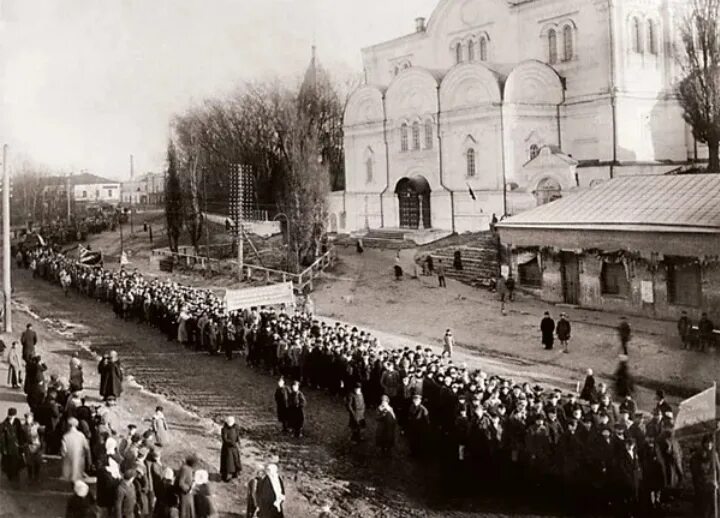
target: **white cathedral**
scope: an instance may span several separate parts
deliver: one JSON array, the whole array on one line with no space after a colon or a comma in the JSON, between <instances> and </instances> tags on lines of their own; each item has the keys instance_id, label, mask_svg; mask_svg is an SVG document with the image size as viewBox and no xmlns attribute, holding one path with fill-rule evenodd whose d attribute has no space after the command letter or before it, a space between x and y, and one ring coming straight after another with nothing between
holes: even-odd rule
<instances>
[{"instance_id":1,"label":"white cathedral","mask_svg":"<svg viewBox=\"0 0 720 518\"><path fill-rule=\"evenodd\" d=\"M660 174L683 168L707 156L705 148L694 141L672 89L680 70L675 55L681 49L676 27L685 0L440 0L428 21L418 17L415 32L362 50L365 82L349 99L344 118L345 191L331 195L331 226L342 232L379 228L429 228L460 232L486 229L492 214L512 214L619 175Z\"/></svg>"}]
</instances>

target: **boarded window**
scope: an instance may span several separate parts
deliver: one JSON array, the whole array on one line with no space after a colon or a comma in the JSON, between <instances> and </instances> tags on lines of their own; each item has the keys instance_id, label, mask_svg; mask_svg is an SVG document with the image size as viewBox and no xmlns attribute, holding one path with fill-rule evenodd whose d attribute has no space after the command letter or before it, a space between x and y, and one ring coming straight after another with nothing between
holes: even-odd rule
<instances>
[{"instance_id":1,"label":"boarded window","mask_svg":"<svg viewBox=\"0 0 720 518\"><path fill-rule=\"evenodd\" d=\"M542 274L537 257L534 258L534 259L523 264L518 265L519 281L519 285L534 288L542 288Z\"/></svg>"},{"instance_id":2,"label":"boarded window","mask_svg":"<svg viewBox=\"0 0 720 518\"><path fill-rule=\"evenodd\" d=\"M614 263L604 262L602 267L601 276L601 286L602 294L607 295L612 295L626 297L629 293L629 285L624 265L621 263Z\"/></svg>"},{"instance_id":3,"label":"boarded window","mask_svg":"<svg viewBox=\"0 0 720 518\"><path fill-rule=\"evenodd\" d=\"M671 304L696 307L701 305L702 293L700 264L693 262L684 262L680 260L674 260L670 259L666 262L667 266L667 283L668 299Z\"/></svg>"}]
</instances>

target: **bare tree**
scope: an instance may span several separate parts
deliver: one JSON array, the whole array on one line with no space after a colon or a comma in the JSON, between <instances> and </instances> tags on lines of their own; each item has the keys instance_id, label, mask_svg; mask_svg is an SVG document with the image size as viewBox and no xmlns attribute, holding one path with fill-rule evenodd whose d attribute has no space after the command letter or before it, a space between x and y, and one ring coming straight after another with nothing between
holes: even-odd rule
<instances>
[{"instance_id":1,"label":"bare tree","mask_svg":"<svg viewBox=\"0 0 720 518\"><path fill-rule=\"evenodd\" d=\"M168 163L165 181L165 209L169 246L172 251L177 252L182 225L183 217L183 201L175 147L171 140L168 145L167 158Z\"/></svg>"},{"instance_id":2,"label":"bare tree","mask_svg":"<svg viewBox=\"0 0 720 518\"><path fill-rule=\"evenodd\" d=\"M719 32L720 0L688 0L687 13L680 25L680 33L684 51L681 59L684 75L678 86L679 99L684 111L684 118L692 128L693 134L696 139L707 144L709 153L708 173L720 173L720 161L718 153L720 146L720 36Z\"/></svg>"}]
</instances>

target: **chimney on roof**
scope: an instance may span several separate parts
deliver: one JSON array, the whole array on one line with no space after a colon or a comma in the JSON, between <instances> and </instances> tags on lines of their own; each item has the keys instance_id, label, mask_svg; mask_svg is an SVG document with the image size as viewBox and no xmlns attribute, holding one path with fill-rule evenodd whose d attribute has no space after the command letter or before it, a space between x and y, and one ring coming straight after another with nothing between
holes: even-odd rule
<instances>
[{"instance_id":1,"label":"chimney on roof","mask_svg":"<svg viewBox=\"0 0 720 518\"><path fill-rule=\"evenodd\" d=\"M424 32L426 29L426 24L425 26L426 19L423 17L419 17L415 19L416 28L416 32Z\"/></svg>"}]
</instances>

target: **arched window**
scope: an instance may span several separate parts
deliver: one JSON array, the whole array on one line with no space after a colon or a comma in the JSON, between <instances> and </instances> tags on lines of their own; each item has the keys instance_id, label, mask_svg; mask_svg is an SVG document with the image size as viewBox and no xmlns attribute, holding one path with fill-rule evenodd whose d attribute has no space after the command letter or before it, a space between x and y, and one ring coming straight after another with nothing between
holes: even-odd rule
<instances>
[{"instance_id":1,"label":"arched window","mask_svg":"<svg viewBox=\"0 0 720 518\"><path fill-rule=\"evenodd\" d=\"M568 25L563 28L563 61L568 61L572 60L574 55L573 40L573 31L572 26Z\"/></svg>"},{"instance_id":2,"label":"arched window","mask_svg":"<svg viewBox=\"0 0 720 518\"><path fill-rule=\"evenodd\" d=\"M401 146L401 151L408 151L408 127L406 123L402 123L400 130Z\"/></svg>"},{"instance_id":3,"label":"arched window","mask_svg":"<svg viewBox=\"0 0 720 518\"><path fill-rule=\"evenodd\" d=\"M632 35L631 33L632 41L632 48L635 53L643 53L642 37L642 33L641 24L639 18L633 16L632 23Z\"/></svg>"},{"instance_id":4,"label":"arched window","mask_svg":"<svg viewBox=\"0 0 720 518\"><path fill-rule=\"evenodd\" d=\"M475 153L474 149L471 148L466 151L466 172L468 177L474 177L476 173L476 168Z\"/></svg>"},{"instance_id":5,"label":"arched window","mask_svg":"<svg viewBox=\"0 0 720 518\"><path fill-rule=\"evenodd\" d=\"M551 65L557 63L557 32L553 29L548 30L548 60Z\"/></svg>"},{"instance_id":6,"label":"arched window","mask_svg":"<svg viewBox=\"0 0 720 518\"><path fill-rule=\"evenodd\" d=\"M420 126L417 121L412 124L412 142L413 150L420 150Z\"/></svg>"},{"instance_id":7,"label":"arched window","mask_svg":"<svg viewBox=\"0 0 720 518\"><path fill-rule=\"evenodd\" d=\"M473 62L475 59L475 42L471 39L468 43L468 61Z\"/></svg>"},{"instance_id":8,"label":"arched window","mask_svg":"<svg viewBox=\"0 0 720 518\"><path fill-rule=\"evenodd\" d=\"M658 51L656 33L655 24L652 20L648 20L647 25L647 42L648 52L653 55L657 55Z\"/></svg>"},{"instance_id":9,"label":"arched window","mask_svg":"<svg viewBox=\"0 0 720 518\"><path fill-rule=\"evenodd\" d=\"M463 59L462 47L461 43L458 43L455 48L455 54L456 64L462 63Z\"/></svg>"},{"instance_id":10,"label":"arched window","mask_svg":"<svg viewBox=\"0 0 720 518\"><path fill-rule=\"evenodd\" d=\"M365 167L366 165L366 183L371 183L373 179L373 163L372 158L370 155L366 160Z\"/></svg>"},{"instance_id":11,"label":"arched window","mask_svg":"<svg viewBox=\"0 0 720 518\"><path fill-rule=\"evenodd\" d=\"M487 39L483 36L480 40L479 46L480 48L480 60L483 61L487 61L488 59L488 44Z\"/></svg>"},{"instance_id":12,"label":"arched window","mask_svg":"<svg viewBox=\"0 0 720 518\"><path fill-rule=\"evenodd\" d=\"M533 144L530 146L529 153L529 159L531 160L535 158L539 155L539 151L540 151L539 147L537 144Z\"/></svg>"},{"instance_id":13,"label":"arched window","mask_svg":"<svg viewBox=\"0 0 720 518\"><path fill-rule=\"evenodd\" d=\"M425 122L424 134L425 140L425 149L432 149L433 145L433 123L430 119Z\"/></svg>"}]
</instances>

